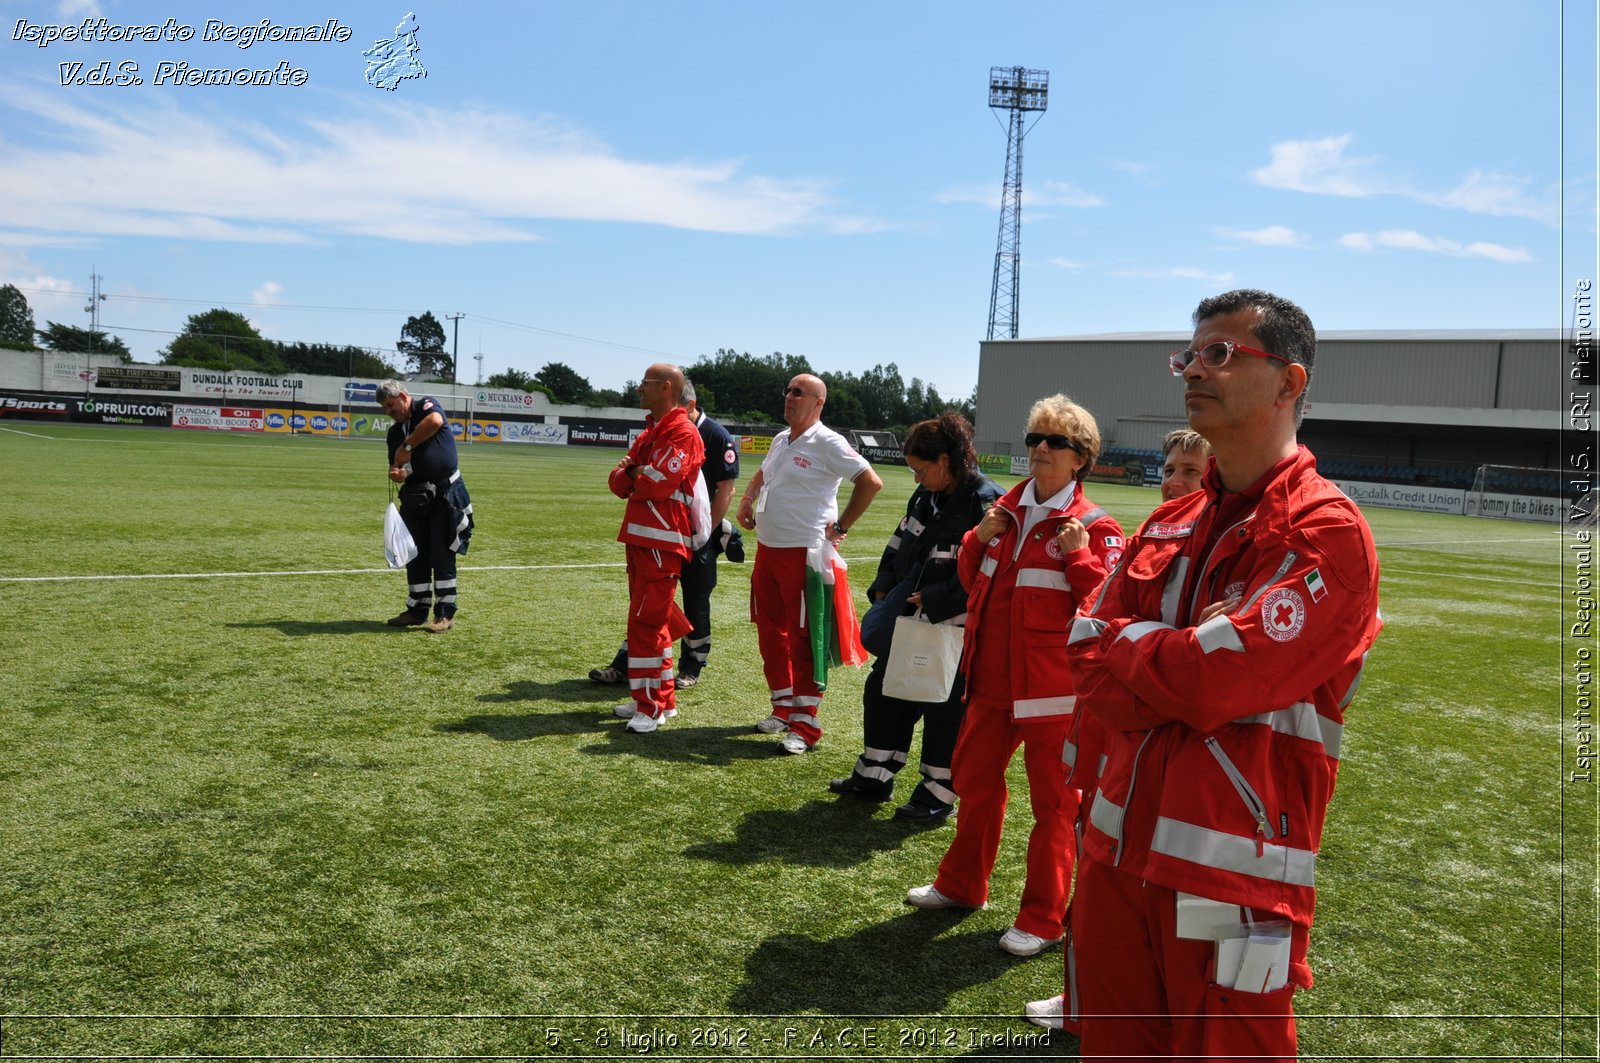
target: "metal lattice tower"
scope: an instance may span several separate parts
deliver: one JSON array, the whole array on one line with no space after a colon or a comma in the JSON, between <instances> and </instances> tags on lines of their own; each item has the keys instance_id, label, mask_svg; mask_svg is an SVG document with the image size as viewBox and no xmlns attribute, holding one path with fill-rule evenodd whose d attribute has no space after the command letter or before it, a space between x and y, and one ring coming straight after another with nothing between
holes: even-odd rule
<instances>
[{"instance_id":1,"label":"metal lattice tower","mask_svg":"<svg viewBox=\"0 0 1600 1063\"><path fill-rule=\"evenodd\" d=\"M1008 112L1008 144L989 315L987 339L1016 338L1018 334L1019 280L1023 141L1028 127L1024 125L1027 112L1045 112L1048 98L1048 71L1016 67L991 67L989 102L991 110Z\"/></svg>"}]
</instances>

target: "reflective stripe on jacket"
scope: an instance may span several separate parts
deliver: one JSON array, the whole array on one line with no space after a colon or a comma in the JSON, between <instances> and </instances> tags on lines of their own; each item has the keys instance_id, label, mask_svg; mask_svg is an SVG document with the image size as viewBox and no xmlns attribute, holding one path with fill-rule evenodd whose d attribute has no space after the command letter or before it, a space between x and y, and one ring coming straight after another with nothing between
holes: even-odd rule
<instances>
[{"instance_id":1,"label":"reflective stripe on jacket","mask_svg":"<svg viewBox=\"0 0 1600 1063\"><path fill-rule=\"evenodd\" d=\"M1074 623L1067 650L1082 709L1099 724L1104 757L1078 755L1074 782L1098 783L1083 840L1084 855L1165 886L1288 918L1306 928L1313 917L1316 857L1339 763L1346 707L1353 698L1367 652L1379 631L1377 559L1369 528L1356 506L1316 472L1314 458L1302 447L1265 486L1257 504L1224 528L1216 528L1220 491L1213 470L1203 490L1158 507L1127 546L1123 559ZM1208 604L1238 598L1238 605L1204 623L1194 623ZM1294 971L1295 981L1309 985L1309 969Z\"/></svg>"},{"instance_id":2,"label":"reflective stripe on jacket","mask_svg":"<svg viewBox=\"0 0 1600 1063\"><path fill-rule=\"evenodd\" d=\"M1012 713L1017 722L1055 719L1073 712L1077 698L1064 651L1071 623L1080 599L1087 597L1104 578L1108 561L1113 564L1122 545L1122 531L1114 518L1085 498L1081 482L1066 508L1054 511L1034 526L1018 554L1015 545L1021 524L1019 501L1029 481L1014 486L995 506L1009 517L1005 533L986 543L976 538L976 527L965 535L957 560L961 581L968 589L966 631L962 664L964 672L974 666L980 638L1003 638L1010 646ZM1063 522L1076 516L1090 530L1089 545L1063 557L1055 538ZM991 592L1004 580L1016 588L1009 617L987 616Z\"/></svg>"},{"instance_id":3,"label":"reflective stripe on jacket","mask_svg":"<svg viewBox=\"0 0 1600 1063\"><path fill-rule=\"evenodd\" d=\"M628 453L628 464L636 470L631 478L625 468L612 469L608 483L613 493L628 500L617 541L664 550L688 558L692 552L690 544L693 529L686 489L691 491L704 459L703 445L698 430L690 423L682 407L671 409L659 422L647 417L645 431L635 440Z\"/></svg>"}]
</instances>

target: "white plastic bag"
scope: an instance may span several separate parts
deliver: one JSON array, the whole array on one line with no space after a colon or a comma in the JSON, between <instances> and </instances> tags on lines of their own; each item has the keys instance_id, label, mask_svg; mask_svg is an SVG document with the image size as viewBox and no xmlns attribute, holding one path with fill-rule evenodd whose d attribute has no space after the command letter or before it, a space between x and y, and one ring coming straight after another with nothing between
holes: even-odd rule
<instances>
[{"instance_id":1,"label":"white plastic bag","mask_svg":"<svg viewBox=\"0 0 1600 1063\"><path fill-rule=\"evenodd\" d=\"M388 506L384 527L385 554L390 568L402 568L417 556L418 549L395 504L391 502Z\"/></svg>"},{"instance_id":2,"label":"white plastic bag","mask_svg":"<svg viewBox=\"0 0 1600 1063\"><path fill-rule=\"evenodd\" d=\"M711 526L710 513L710 500L703 476L696 472L691 497L690 513L692 528L690 546L692 550L698 551L709 541L715 529Z\"/></svg>"},{"instance_id":3,"label":"white plastic bag","mask_svg":"<svg viewBox=\"0 0 1600 1063\"><path fill-rule=\"evenodd\" d=\"M919 611L915 615L898 617L895 622L892 642L881 690L887 696L921 703L941 703L949 699L959 667L965 629L956 625L930 623Z\"/></svg>"}]
</instances>

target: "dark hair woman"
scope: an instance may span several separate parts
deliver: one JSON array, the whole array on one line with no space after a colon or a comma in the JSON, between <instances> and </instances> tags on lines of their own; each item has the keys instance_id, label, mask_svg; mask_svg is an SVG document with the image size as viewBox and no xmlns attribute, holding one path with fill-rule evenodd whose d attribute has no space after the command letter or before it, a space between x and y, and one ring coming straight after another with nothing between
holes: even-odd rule
<instances>
[{"instance_id":1,"label":"dark hair woman","mask_svg":"<svg viewBox=\"0 0 1600 1063\"><path fill-rule=\"evenodd\" d=\"M967 593L957 576L956 553L964 535L978 523L1004 492L978 470L971 424L958 413L950 411L912 426L901 449L918 485L895 533L891 536L867 595L873 603L909 592L900 614L907 615L919 607L928 621L960 623L966 612ZM888 655L886 651L875 659L866 683L863 699L864 749L850 776L832 780L830 790L872 801L887 801L892 795L896 773L907 762L916 723L922 719L921 779L909 801L895 810L900 818L936 823L948 816L956 802L949 768L963 712L964 692L961 677L944 703L913 702L883 694Z\"/></svg>"}]
</instances>

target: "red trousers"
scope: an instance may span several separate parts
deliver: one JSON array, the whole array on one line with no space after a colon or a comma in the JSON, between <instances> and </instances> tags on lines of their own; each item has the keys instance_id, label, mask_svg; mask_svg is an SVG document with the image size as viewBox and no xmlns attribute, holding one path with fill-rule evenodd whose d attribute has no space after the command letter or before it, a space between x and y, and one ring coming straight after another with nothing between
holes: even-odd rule
<instances>
[{"instance_id":1,"label":"red trousers","mask_svg":"<svg viewBox=\"0 0 1600 1063\"><path fill-rule=\"evenodd\" d=\"M1061 938L1077 847L1074 826L1079 804L1078 792L1068 787L1061 752L1070 727L1070 716L1016 724L1008 706L974 697L968 706L958 736L951 767L953 788L960 798L955 835L935 878L934 887L953 900L977 906L987 902L989 878L997 857L1008 796L1005 772L1018 746L1023 745L1034 823L1028 844L1026 880L1015 927L1047 939Z\"/></svg>"},{"instance_id":2,"label":"red trousers","mask_svg":"<svg viewBox=\"0 0 1600 1063\"><path fill-rule=\"evenodd\" d=\"M789 730L813 746L823 734L816 716L823 696L814 679L814 664L806 618L805 593L807 569L805 547L780 548L758 545L751 577L751 615L757 631L765 678L771 694L772 714L787 722Z\"/></svg>"},{"instance_id":3,"label":"red trousers","mask_svg":"<svg viewBox=\"0 0 1600 1063\"><path fill-rule=\"evenodd\" d=\"M627 665L632 698L638 711L657 719L675 706L675 689L672 650L675 641L690 630L692 626L674 600L683 559L679 555L652 548L627 544L626 553L630 605L626 639L628 650Z\"/></svg>"},{"instance_id":4,"label":"red trousers","mask_svg":"<svg viewBox=\"0 0 1600 1063\"><path fill-rule=\"evenodd\" d=\"M1274 992L1255 994L1222 989L1211 983L1210 970L1216 945L1208 940L1179 939L1176 935L1176 892L1090 859L1080 863L1072 913L1073 964L1068 972L1076 978L1077 1000L1081 1015L1080 1052L1083 1059L1143 1060L1202 1057L1209 1061L1243 1060L1293 1063L1298 1053L1292 1005L1294 983ZM1303 963L1305 934L1297 932L1293 949Z\"/></svg>"}]
</instances>

